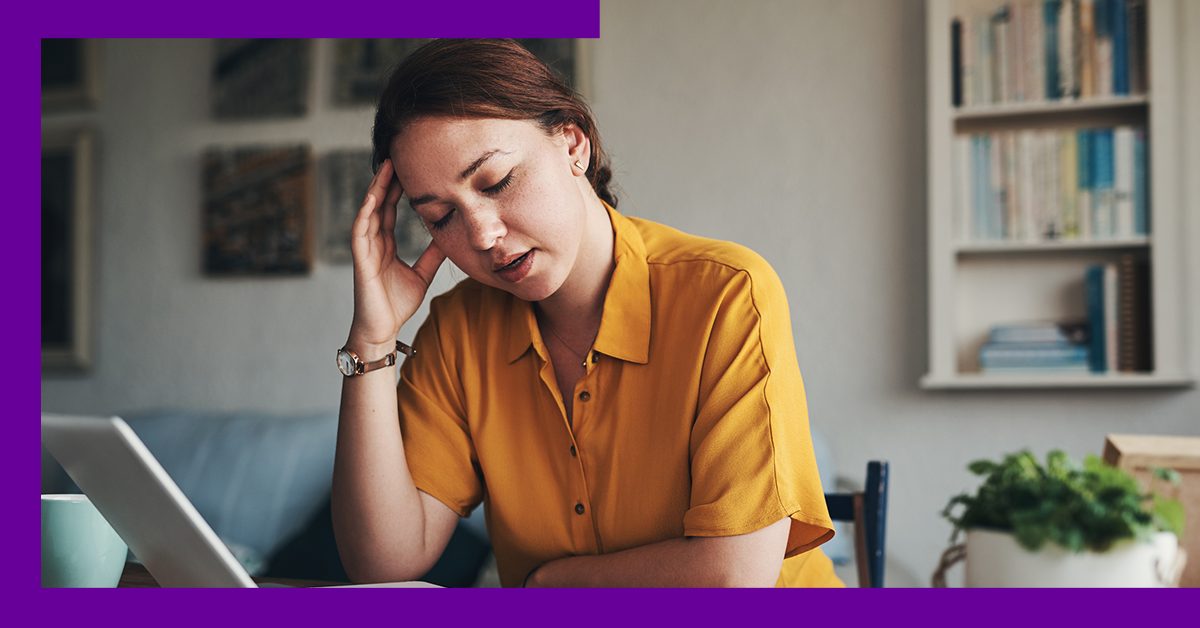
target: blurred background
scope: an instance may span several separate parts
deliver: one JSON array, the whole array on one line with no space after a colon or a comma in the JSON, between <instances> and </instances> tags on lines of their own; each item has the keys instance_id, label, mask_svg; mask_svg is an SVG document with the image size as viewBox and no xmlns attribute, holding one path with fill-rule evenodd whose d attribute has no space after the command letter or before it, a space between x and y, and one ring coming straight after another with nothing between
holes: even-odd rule
<instances>
[{"instance_id":1,"label":"blurred background","mask_svg":"<svg viewBox=\"0 0 1200 628\"><path fill-rule=\"evenodd\" d=\"M1147 385L990 387L923 384L939 330L930 296L947 276L929 254L940 238L930 193L931 169L950 166L931 151L930 124L942 124L950 106L931 103L931 67L951 69L951 58L930 51L928 19L933 2L903 1L762 0L754 2L604 0L600 40L533 43L590 101L613 162L621 212L752 247L775 267L787 291L810 412L834 486L861 487L867 460L891 462L887 557L888 586L926 586L952 530L939 513L950 497L975 485L966 463L1028 447L1039 455L1056 447L1076 458L1101 451L1108 433L1200 435L1200 393L1191 384L1200 345L1200 177L1182 175L1200 171L1200 2L1178 2L1169 75L1153 79L1172 97L1176 207L1166 208L1175 238L1168 285L1172 329L1155 332L1174 359L1169 377ZM346 339L352 312L352 280L345 230L365 191L377 73L405 50L405 42L138 40L54 43L55 54L79 60L45 89L43 180L44 216L43 299L44 319L43 411L140 417L149 425L219 425L224 435L194 432L188 460L167 465L187 491L222 454L235 482L197 502L205 514L239 499L261 502L281 492L306 492L308 500L272 520L269 538L231 538L264 561L311 527L326 491L342 376L335 371L334 352ZM229 435L264 443L252 461L213 443ZM443 292L465 276L447 263L430 293ZM258 486L248 479L267 465L286 476ZM285 439L276 432L290 420L311 428ZM424 307L399 335L410 340L428 311ZM419 253L423 234L416 228L403 235ZM1156 100L1130 115L1154 116Z\"/></svg>"}]
</instances>

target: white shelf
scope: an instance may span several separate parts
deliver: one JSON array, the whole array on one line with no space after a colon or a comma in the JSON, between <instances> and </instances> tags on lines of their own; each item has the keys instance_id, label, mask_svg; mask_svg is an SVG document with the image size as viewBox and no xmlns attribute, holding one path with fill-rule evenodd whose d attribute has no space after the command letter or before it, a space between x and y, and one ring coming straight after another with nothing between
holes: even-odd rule
<instances>
[{"instance_id":1,"label":"white shelf","mask_svg":"<svg viewBox=\"0 0 1200 628\"><path fill-rule=\"evenodd\" d=\"M1184 198L1186 175L1181 126L1183 106L1180 20L1182 0L1149 0L1146 14L1147 69L1154 94L954 107L952 101L950 25L958 9L974 11L1003 4L1005 0L926 0L928 267L928 373L920 382L923 389L1160 389L1193 386L1193 357L1188 355L1187 307L1189 274L1185 211L1197 201ZM972 241L957 229L954 140L963 133L1108 126L1129 125L1146 128L1149 192L1148 221L1154 232L1148 237L1093 240L1022 241ZM1151 274L1151 330L1153 373L1073 374L983 374L978 372L977 351L993 325L1030 320L1076 320L1087 317L1083 275L1089 265L1115 262L1126 252L1148 261Z\"/></svg>"},{"instance_id":2,"label":"white shelf","mask_svg":"<svg viewBox=\"0 0 1200 628\"><path fill-rule=\"evenodd\" d=\"M1085 99L1075 99L1056 101L1019 102L954 108L953 115L954 120L967 120L1004 117L1067 113L1107 111L1149 105L1149 96L1142 94L1129 96L1094 97Z\"/></svg>"},{"instance_id":3,"label":"white shelf","mask_svg":"<svg viewBox=\"0 0 1200 628\"><path fill-rule=\"evenodd\" d=\"M1038 241L981 241L959 242L954 245L955 253L959 255L1067 251L1091 251L1118 250L1148 247L1152 241L1146 236L1141 237L1105 239L1101 240L1060 240Z\"/></svg>"},{"instance_id":4,"label":"white shelf","mask_svg":"<svg viewBox=\"0 0 1200 628\"><path fill-rule=\"evenodd\" d=\"M1126 373L1112 374L1058 374L1000 375L976 373L964 373L945 377L923 376L919 385L926 390L977 390L1000 389L1071 389L1114 388L1185 388L1194 386L1195 381L1188 376L1151 373L1141 374Z\"/></svg>"}]
</instances>

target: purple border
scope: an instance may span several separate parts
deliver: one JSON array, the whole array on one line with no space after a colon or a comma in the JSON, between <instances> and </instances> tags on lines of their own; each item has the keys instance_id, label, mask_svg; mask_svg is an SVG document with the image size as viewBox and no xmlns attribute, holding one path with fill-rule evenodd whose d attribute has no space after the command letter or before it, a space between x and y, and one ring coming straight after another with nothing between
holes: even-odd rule
<instances>
[{"instance_id":1,"label":"purple border","mask_svg":"<svg viewBox=\"0 0 1200 628\"><path fill-rule=\"evenodd\" d=\"M21 498L20 515L0 517L10 549L2 592L8 603L4 616L15 625L59 624L70 618L126 621L146 618L158 624L211 626L276 620L283 625L354 621L488 623L504 617L542 623L597 625L630 621L674 625L685 621L724 624L868 621L942 623L967 627L1005 625L1017 621L1113 624L1143 622L1153 616L1195 617L1198 599L1194 591L988 591L984 590L710 591L510 591L476 590L412 591L360 590L356 593L321 592L275 589L261 592L173 590L77 591L41 590L38 584L38 533L33 494ZM4 441L9 485L32 491L39 483L37 416L40 406L40 373L23 357L39 355L39 275L27 270L39 260L39 186L40 105L38 38L52 36L101 37L245 37L448 36L599 37L599 0L457 0L424 4L406 0L379 3L239 2L220 0L179 6L158 1L94 2L63 0L42 5L26 4L6 10L3 45L10 96L0 100L20 157L9 160L5 180L15 183L5 199L19 209L10 220L3 260L14 293L2 315L17 345L16 357L4 361L4 381L18 397Z\"/></svg>"}]
</instances>

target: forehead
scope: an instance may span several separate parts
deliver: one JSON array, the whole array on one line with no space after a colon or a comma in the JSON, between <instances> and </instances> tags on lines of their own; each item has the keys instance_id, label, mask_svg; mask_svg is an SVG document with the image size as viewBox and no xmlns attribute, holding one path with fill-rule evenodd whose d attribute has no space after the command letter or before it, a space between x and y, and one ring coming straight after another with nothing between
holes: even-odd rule
<instances>
[{"instance_id":1,"label":"forehead","mask_svg":"<svg viewBox=\"0 0 1200 628\"><path fill-rule=\"evenodd\" d=\"M552 141L535 122L524 120L443 118L425 117L412 121L393 140L390 150L397 175L405 185L421 186L457 181L462 170L485 153L495 150L517 153L525 152L537 148L541 142Z\"/></svg>"}]
</instances>

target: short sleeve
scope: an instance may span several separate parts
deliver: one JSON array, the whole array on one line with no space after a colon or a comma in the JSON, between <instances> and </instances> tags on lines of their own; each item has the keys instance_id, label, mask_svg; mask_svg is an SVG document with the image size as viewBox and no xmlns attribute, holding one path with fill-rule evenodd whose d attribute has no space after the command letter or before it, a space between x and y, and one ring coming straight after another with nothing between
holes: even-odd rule
<instances>
[{"instance_id":1,"label":"short sleeve","mask_svg":"<svg viewBox=\"0 0 1200 628\"><path fill-rule=\"evenodd\" d=\"M397 387L398 413L408 466L416 487L434 497L463 517L481 502L483 490L478 461L468 427L456 361L459 354L453 347L454 331L458 326L452 302L438 296L431 301L429 315L418 331L413 343L417 355L404 359Z\"/></svg>"},{"instance_id":2,"label":"short sleeve","mask_svg":"<svg viewBox=\"0 0 1200 628\"><path fill-rule=\"evenodd\" d=\"M697 417L690 439L692 484L689 507L684 516L684 531L686 536L726 536L750 533L786 517L792 519L786 557L810 550L834 536L817 469L809 428L805 394L793 344L789 311L782 285L772 269L760 258L760 264L732 275L717 304L701 372Z\"/></svg>"}]
</instances>

